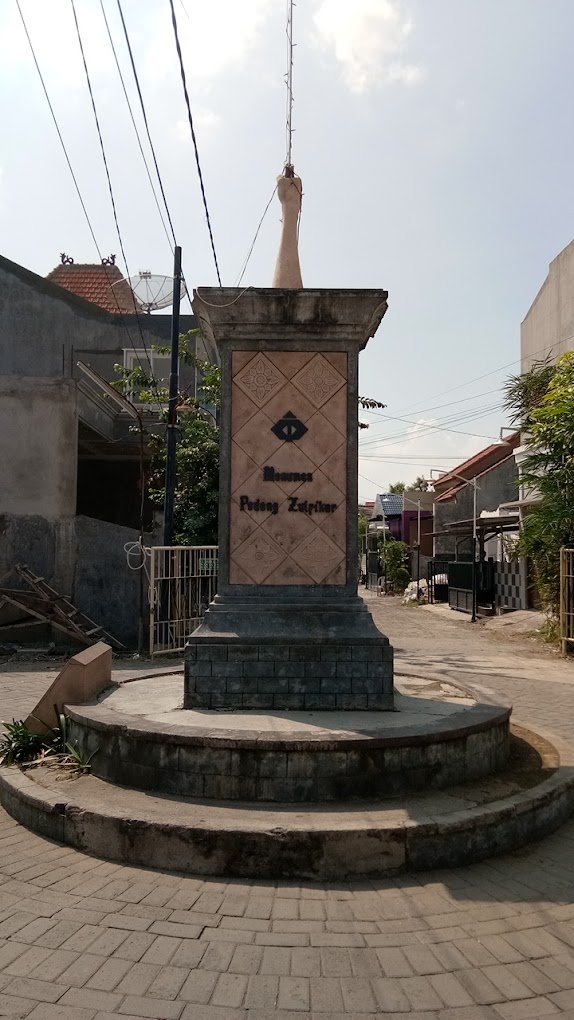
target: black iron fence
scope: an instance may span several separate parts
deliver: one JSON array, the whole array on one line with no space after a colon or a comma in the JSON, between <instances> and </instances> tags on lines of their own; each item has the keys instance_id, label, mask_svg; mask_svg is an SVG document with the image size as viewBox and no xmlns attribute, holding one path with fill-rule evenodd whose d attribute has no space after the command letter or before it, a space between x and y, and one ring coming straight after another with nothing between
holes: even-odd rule
<instances>
[{"instance_id":1,"label":"black iron fence","mask_svg":"<svg viewBox=\"0 0 574 1020\"><path fill-rule=\"evenodd\" d=\"M444 560L433 559L429 561L427 568L427 584L428 600L431 604L448 602L448 561Z\"/></svg>"},{"instance_id":2,"label":"black iron fence","mask_svg":"<svg viewBox=\"0 0 574 1020\"><path fill-rule=\"evenodd\" d=\"M448 563L448 602L451 607L460 611L473 613L473 606L493 609L495 600L495 563L491 560L486 561L474 562L457 561ZM473 597L474 585L476 585L476 600L473 604Z\"/></svg>"},{"instance_id":3,"label":"black iron fence","mask_svg":"<svg viewBox=\"0 0 574 1020\"><path fill-rule=\"evenodd\" d=\"M497 562L490 559L476 563L476 609L516 609L527 608L522 575L523 566L519 561L507 562ZM464 612L473 613L473 560L444 560L434 559L428 562L427 572L428 598L429 603L448 603L450 607Z\"/></svg>"}]
</instances>

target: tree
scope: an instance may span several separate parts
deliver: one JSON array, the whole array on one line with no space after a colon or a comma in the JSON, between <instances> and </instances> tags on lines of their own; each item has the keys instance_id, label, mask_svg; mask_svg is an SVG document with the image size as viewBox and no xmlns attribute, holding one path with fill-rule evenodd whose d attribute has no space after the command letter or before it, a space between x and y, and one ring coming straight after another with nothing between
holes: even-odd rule
<instances>
[{"instance_id":1,"label":"tree","mask_svg":"<svg viewBox=\"0 0 574 1020\"><path fill-rule=\"evenodd\" d=\"M519 553L532 559L538 592L543 608L552 616L558 616L560 601L560 547L574 545L574 351L561 356L554 366L546 362L538 362L524 376L511 378L506 387L507 405L512 414L512 422L524 432L530 451L524 465L522 483L538 492L541 498L525 516L519 542Z\"/></svg>"},{"instance_id":2,"label":"tree","mask_svg":"<svg viewBox=\"0 0 574 1020\"><path fill-rule=\"evenodd\" d=\"M541 407L547 392L548 387L558 367L547 358L533 363L529 371L521 375L511 376L505 386L505 404L511 413L511 424L528 433L532 424L531 413Z\"/></svg>"},{"instance_id":3,"label":"tree","mask_svg":"<svg viewBox=\"0 0 574 1020\"><path fill-rule=\"evenodd\" d=\"M407 544L394 538L386 532L381 532L378 537L379 553L384 574L387 581L392 584L395 591L399 593L403 592L410 580L409 559L409 548Z\"/></svg>"},{"instance_id":4,"label":"tree","mask_svg":"<svg viewBox=\"0 0 574 1020\"><path fill-rule=\"evenodd\" d=\"M429 481L422 476L418 476L413 483L409 488L411 488L417 491L422 491L426 492L429 488Z\"/></svg>"},{"instance_id":5,"label":"tree","mask_svg":"<svg viewBox=\"0 0 574 1020\"><path fill-rule=\"evenodd\" d=\"M220 368L198 360L192 352L193 339L198 330L192 330L180 338L180 361L203 373L197 399L184 390L179 393L178 438L176 453L176 485L174 507L174 540L177 545L203 545L218 544L219 462L219 428L217 418L220 401ZM152 403L159 398L167 404L168 392L164 380L158 380L146 374L140 365L130 371L117 364L115 369L122 378L115 384L127 394L138 388L141 401ZM158 509L163 509L165 496L166 434L151 435L146 439L152 452L149 483L149 498ZM168 355L172 348L154 346L152 350Z\"/></svg>"},{"instance_id":6,"label":"tree","mask_svg":"<svg viewBox=\"0 0 574 1020\"><path fill-rule=\"evenodd\" d=\"M358 396L358 404L360 408L368 410L383 409L387 406L385 404L372 398ZM358 429L369 429L369 424L358 420Z\"/></svg>"},{"instance_id":7,"label":"tree","mask_svg":"<svg viewBox=\"0 0 574 1020\"><path fill-rule=\"evenodd\" d=\"M174 540L177 545L203 545L216 544L218 539L219 471L219 437L218 414L220 403L221 376L220 367L197 360L193 351L196 336L201 330L195 329L179 337L179 356L182 363L201 372L202 379L198 397L193 397L185 390L179 393L178 438L176 453L176 486L174 506ZM137 389L142 402L153 404L159 399L167 405L168 397L167 381L156 379L139 365L130 370L115 364L115 369L120 378L115 385L128 395ZM163 510L165 495L165 466L166 454L165 433L160 436L152 435L146 438L152 453L149 484L149 496L152 503ZM384 404L372 398L358 396L358 405L364 409L385 408ZM164 355L171 353L171 346L152 345L152 350ZM368 428L368 425L359 423L359 427Z\"/></svg>"},{"instance_id":8,"label":"tree","mask_svg":"<svg viewBox=\"0 0 574 1020\"><path fill-rule=\"evenodd\" d=\"M389 485L389 493L394 494L403 494L406 488L406 484L402 481L398 481Z\"/></svg>"}]
</instances>

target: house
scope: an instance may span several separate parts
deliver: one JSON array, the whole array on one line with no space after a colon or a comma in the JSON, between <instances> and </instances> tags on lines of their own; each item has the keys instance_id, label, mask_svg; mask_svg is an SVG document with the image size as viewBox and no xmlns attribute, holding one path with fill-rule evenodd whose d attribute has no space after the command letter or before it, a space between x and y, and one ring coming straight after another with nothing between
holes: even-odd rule
<instances>
[{"instance_id":1,"label":"house","mask_svg":"<svg viewBox=\"0 0 574 1020\"><path fill-rule=\"evenodd\" d=\"M497 527L492 523L493 528L500 530L504 517L498 514L498 510L518 499L518 471L514 455L520 444L520 434L516 433L501 442L495 442L434 481L434 557L444 560L472 559L472 544L475 485L467 483L476 482L476 514L478 519L497 513ZM517 519L517 512L504 515ZM479 529L484 530L484 525L479 524Z\"/></svg>"},{"instance_id":2,"label":"house","mask_svg":"<svg viewBox=\"0 0 574 1020\"><path fill-rule=\"evenodd\" d=\"M537 362L547 360L554 363L563 354L574 349L574 239L550 263L548 274L521 324L521 374L527 373ZM530 506L540 499L536 490L521 485L519 507L521 515L528 512ZM519 474L523 474L525 462L531 451L524 441L515 453Z\"/></svg>"},{"instance_id":3,"label":"house","mask_svg":"<svg viewBox=\"0 0 574 1020\"><path fill-rule=\"evenodd\" d=\"M103 259L100 264L78 264L69 256L62 254L60 263L47 275L46 279L113 314L137 314L145 311L136 299L128 281L123 277L113 254Z\"/></svg>"},{"instance_id":4,"label":"house","mask_svg":"<svg viewBox=\"0 0 574 1020\"><path fill-rule=\"evenodd\" d=\"M367 501L358 504L358 516L370 520L373 513L374 501Z\"/></svg>"},{"instance_id":5,"label":"house","mask_svg":"<svg viewBox=\"0 0 574 1020\"><path fill-rule=\"evenodd\" d=\"M377 522L382 526L386 526L392 537L404 542L412 548L416 548L418 544L419 504L420 502L420 551L423 556L432 556L432 530L434 493L422 490L405 490L405 493L391 493L377 494L371 519L375 528Z\"/></svg>"},{"instance_id":6,"label":"house","mask_svg":"<svg viewBox=\"0 0 574 1020\"><path fill-rule=\"evenodd\" d=\"M124 545L139 538L141 524L142 476L149 459L148 449L141 449L138 430L132 418L95 381L82 373L77 362L86 363L108 382L118 378L114 366L152 365L156 377L167 377L169 359L152 351L152 346L170 345L170 315L140 315L116 265L105 259L102 265L78 265L63 261L46 279L0 256L0 463L3 469L0 490L0 577L18 563L24 563L71 599L93 619L127 645L135 642L139 609L139 581L127 565ZM160 402L140 407L144 425L160 429ZM182 315L180 328L183 333L196 325L193 315ZM217 355L200 342L198 357L212 361ZM144 503L144 528L149 531L153 523L151 508ZM182 383L194 387L194 371L190 369ZM118 310L111 311L117 296Z\"/></svg>"},{"instance_id":7,"label":"house","mask_svg":"<svg viewBox=\"0 0 574 1020\"><path fill-rule=\"evenodd\" d=\"M548 358L555 362L561 354L574 349L574 239L555 258L550 264L548 274L521 325L521 373L527 372L535 362Z\"/></svg>"}]
</instances>

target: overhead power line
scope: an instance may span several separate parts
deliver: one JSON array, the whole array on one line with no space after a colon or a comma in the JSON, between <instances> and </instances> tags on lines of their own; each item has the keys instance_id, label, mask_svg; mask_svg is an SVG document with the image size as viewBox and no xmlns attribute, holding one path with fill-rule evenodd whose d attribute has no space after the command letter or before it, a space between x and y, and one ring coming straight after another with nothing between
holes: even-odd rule
<instances>
[{"instance_id":1,"label":"overhead power line","mask_svg":"<svg viewBox=\"0 0 574 1020\"><path fill-rule=\"evenodd\" d=\"M74 0L70 0L74 19L75 26L89 93L106 176L115 226L122 255L128 278L131 276L126 255L119 223L110 173L93 91L86 58ZM149 365L150 379L159 406L163 411L163 406L154 376L152 360L146 344L137 309L137 305L134 297L134 311L142 345ZM137 357L141 367L141 361L134 346Z\"/></svg>"},{"instance_id":2,"label":"overhead power line","mask_svg":"<svg viewBox=\"0 0 574 1020\"><path fill-rule=\"evenodd\" d=\"M141 89L130 40L121 4L121 0L117 0L118 8L123 29L139 100L147 136L154 164L162 197L170 227L174 245L177 245L176 235L171 216L160 171L152 138L149 126L146 109Z\"/></svg>"},{"instance_id":3,"label":"overhead power line","mask_svg":"<svg viewBox=\"0 0 574 1020\"><path fill-rule=\"evenodd\" d=\"M482 397L500 392L498 387L489 391L484 391L483 392L441 404L419 409L416 413L421 415L436 410L453 406L456 404L465 403L467 404ZM382 427L385 422L371 422L369 428L375 428ZM365 413L383 417L377 412L369 409L365 409ZM389 414L384 417L394 417Z\"/></svg>"},{"instance_id":4,"label":"overhead power line","mask_svg":"<svg viewBox=\"0 0 574 1020\"><path fill-rule=\"evenodd\" d=\"M17 6L32 56L56 130L85 218L100 261L103 265L102 253L95 234L67 149L45 82L19 1L16 1ZM115 300L122 325L125 330L130 344L137 356L137 351L116 292L112 286L111 291ZM142 370L141 362L138 356Z\"/></svg>"},{"instance_id":5,"label":"overhead power line","mask_svg":"<svg viewBox=\"0 0 574 1020\"><path fill-rule=\"evenodd\" d=\"M379 447L397 445L401 442L411 441L433 433L437 431L471 436L483 439L491 439L495 438L482 434L476 434L451 426L469 423L487 417L500 408L501 404L494 404L479 408L475 408L472 412L439 420L436 424L429 422L413 422L411 429L393 433L388 436L384 436L362 441L359 445L360 449L376 446Z\"/></svg>"},{"instance_id":6,"label":"overhead power line","mask_svg":"<svg viewBox=\"0 0 574 1020\"><path fill-rule=\"evenodd\" d=\"M221 288L222 284L210 217L199 155L186 79L182 53L180 43L177 22L173 0L169 0L175 43L179 62L180 74L194 151L200 187L205 213L218 282Z\"/></svg>"},{"instance_id":7,"label":"overhead power line","mask_svg":"<svg viewBox=\"0 0 574 1020\"><path fill-rule=\"evenodd\" d=\"M248 264L264 220L277 191L277 184L275 187L262 215L258 225L252 242L235 285L236 287L240 286L247 268Z\"/></svg>"},{"instance_id":8,"label":"overhead power line","mask_svg":"<svg viewBox=\"0 0 574 1020\"><path fill-rule=\"evenodd\" d=\"M52 103L49 96L43 75L38 62L34 48L20 4L19 0L15 0L31 52L42 86L58 136L82 209L91 235L99 255L101 256L96 238L78 182L66 147Z\"/></svg>"},{"instance_id":9,"label":"overhead power line","mask_svg":"<svg viewBox=\"0 0 574 1020\"><path fill-rule=\"evenodd\" d=\"M110 43L125 98L141 155L144 163L149 182L161 222L169 244L172 251L175 243L175 236L172 227L172 236L170 236L162 211L152 178L148 162L142 144L138 128L135 119L115 46L108 21L103 0L100 0L100 5ZM167 214L171 222L164 194L164 202L166 206ZM163 188L160 181L160 185L163 195Z\"/></svg>"},{"instance_id":10,"label":"overhead power line","mask_svg":"<svg viewBox=\"0 0 574 1020\"><path fill-rule=\"evenodd\" d=\"M455 391L466 386L470 386L474 383L482 380L521 363L522 359L520 357L510 362L495 369L445 390L432 395L432 399ZM548 346L533 352L529 357L534 359L541 355L550 353L553 349L561 344L568 342L574 338L574 334L559 340ZM421 402L406 406L400 410L407 411L416 410Z\"/></svg>"}]
</instances>

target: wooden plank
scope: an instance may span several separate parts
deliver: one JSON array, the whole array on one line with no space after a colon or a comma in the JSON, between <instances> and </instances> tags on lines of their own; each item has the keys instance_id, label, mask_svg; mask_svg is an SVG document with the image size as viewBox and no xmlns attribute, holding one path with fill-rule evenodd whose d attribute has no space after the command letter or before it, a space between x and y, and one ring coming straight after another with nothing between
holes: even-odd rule
<instances>
[{"instance_id":1,"label":"wooden plank","mask_svg":"<svg viewBox=\"0 0 574 1020\"><path fill-rule=\"evenodd\" d=\"M39 626L43 621L36 619L25 619L8 623L0 624L0 632L4 630L9 630L15 628L20 628L34 626Z\"/></svg>"},{"instance_id":2,"label":"wooden plank","mask_svg":"<svg viewBox=\"0 0 574 1020\"><path fill-rule=\"evenodd\" d=\"M65 596L57 592L42 578L37 576L25 565L19 564L15 569L19 575L34 591L9 591L0 588L0 597L6 598L9 603L54 626L85 644L92 644L91 637L96 635L118 649L123 649L124 645L105 631L80 610Z\"/></svg>"}]
</instances>

